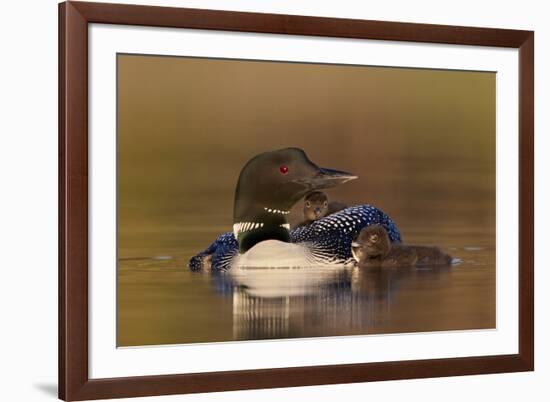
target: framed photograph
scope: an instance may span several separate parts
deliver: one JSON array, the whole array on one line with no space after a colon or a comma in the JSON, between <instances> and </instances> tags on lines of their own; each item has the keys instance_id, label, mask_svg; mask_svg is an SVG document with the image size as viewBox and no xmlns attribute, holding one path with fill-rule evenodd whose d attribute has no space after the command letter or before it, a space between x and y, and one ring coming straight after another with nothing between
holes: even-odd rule
<instances>
[{"instance_id":1,"label":"framed photograph","mask_svg":"<svg viewBox=\"0 0 550 402\"><path fill-rule=\"evenodd\" d=\"M64 2L59 8L59 396L64 401L525 371L534 370L533 186L534 32L526 31L97 3Z\"/></svg>"}]
</instances>

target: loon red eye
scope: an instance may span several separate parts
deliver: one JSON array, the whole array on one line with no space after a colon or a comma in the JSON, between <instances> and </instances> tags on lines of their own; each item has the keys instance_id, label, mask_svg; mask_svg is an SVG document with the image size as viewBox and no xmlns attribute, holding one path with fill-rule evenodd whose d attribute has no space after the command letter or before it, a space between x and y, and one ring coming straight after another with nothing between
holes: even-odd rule
<instances>
[{"instance_id":1,"label":"loon red eye","mask_svg":"<svg viewBox=\"0 0 550 402\"><path fill-rule=\"evenodd\" d=\"M288 166L284 165L281 165L279 168L281 174L287 174L289 170Z\"/></svg>"}]
</instances>

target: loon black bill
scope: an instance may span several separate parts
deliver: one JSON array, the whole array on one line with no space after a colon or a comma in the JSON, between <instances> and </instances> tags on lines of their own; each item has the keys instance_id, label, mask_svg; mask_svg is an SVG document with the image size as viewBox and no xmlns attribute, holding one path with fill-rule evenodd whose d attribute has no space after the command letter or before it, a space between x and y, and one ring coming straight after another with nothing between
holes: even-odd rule
<instances>
[{"instance_id":1,"label":"loon black bill","mask_svg":"<svg viewBox=\"0 0 550 402\"><path fill-rule=\"evenodd\" d=\"M294 180L294 182L304 185L312 189L323 189L333 187L347 182L358 178L359 177L350 173L327 168L319 168L317 174L312 177L306 178L302 178Z\"/></svg>"}]
</instances>

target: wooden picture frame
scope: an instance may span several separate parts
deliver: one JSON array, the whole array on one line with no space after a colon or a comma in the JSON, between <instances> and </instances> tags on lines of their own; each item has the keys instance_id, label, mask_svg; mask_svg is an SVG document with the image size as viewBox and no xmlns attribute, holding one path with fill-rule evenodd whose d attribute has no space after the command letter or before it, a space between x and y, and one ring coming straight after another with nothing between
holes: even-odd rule
<instances>
[{"instance_id":1,"label":"wooden picture frame","mask_svg":"<svg viewBox=\"0 0 550 402\"><path fill-rule=\"evenodd\" d=\"M79 400L282 387L495 373L530 371L534 369L534 279L533 273L534 243L534 32L526 31L327 18L175 8L94 3L66 2L59 5L59 398L66 400ZM507 355L301 367L100 379L90 379L88 372L88 166L88 26L93 23L199 29L417 42L519 48L519 222L519 354Z\"/></svg>"}]
</instances>

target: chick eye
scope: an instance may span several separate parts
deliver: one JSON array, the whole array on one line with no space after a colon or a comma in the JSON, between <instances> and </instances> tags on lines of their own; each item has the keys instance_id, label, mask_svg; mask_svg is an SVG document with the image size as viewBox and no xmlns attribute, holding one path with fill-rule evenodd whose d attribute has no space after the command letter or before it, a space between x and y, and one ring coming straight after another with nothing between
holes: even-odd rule
<instances>
[{"instance_id":1,"label":"chick eye","mask_svg":"<svg viewBox=\"0 0 550 402\"><path fill-rule=\"evenodd\" d=\"M311 207L311 205L310 201L306 201L305 205L306 205L307 208Z\"/></svg>"},{"instance_id":2,"label":"chick eye","mask_svg":"<svg viewBox=\"0 0 550 402\"><path fill-rule=\"evenodd\" d=\"M323 205L325 206L323 207L327 207L328 206L328 202L326 200Z\"/></svg>"},{"instance_id":3,"label":"chick eye","mask_svg":"<svg viewBox=\"0 0 550 402\"><path fill-rule=\"evenodd\" d=\"M288 173L289 169L288 166L284 165L281 165L279 168L280 173L284 175Z\"/></svg>"}]
</instances>

